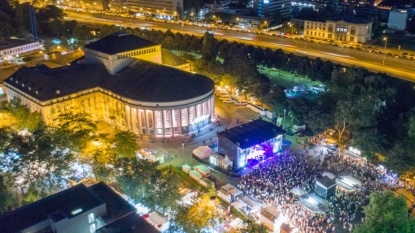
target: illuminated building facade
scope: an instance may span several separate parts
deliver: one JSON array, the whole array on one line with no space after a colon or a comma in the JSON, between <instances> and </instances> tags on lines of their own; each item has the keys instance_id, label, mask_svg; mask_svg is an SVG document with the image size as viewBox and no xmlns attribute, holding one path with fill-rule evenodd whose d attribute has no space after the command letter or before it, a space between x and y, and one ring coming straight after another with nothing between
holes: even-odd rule
<instances>
[{"instance_id":1,"label":"illuminated building facade","mask_svg":"<svg viewBox=\"0 0 415 233\"><path fill-rule=\"evenodd\" d=\"M308 38L325 39L331 41L337 41L349 43L365 43L371 39L372 35L372 24L370 21L352 16L340 16L338 17L324 21L312 21L306 20L304 23L304 36Z\"/></svg>"},{"instance_id":2,"label":"illuminated building facade","mask_svg":"<svg viewBox=\"0 0 415 233\"><path fill-rule=\"evenodd\" d=\"M173 19L177 17L182 13L183 7L183 0L156 0L152 1L142 0L127 0L128 9L133 12L134 12L139 16L153 16L157 18L164 19Z\"/></svg>"},{"instance_id":3,"label":"illuminated building facade","mask_svg":"<svg viewBox=\"0 0 415 233\"><path fill-rule=\"evenodd\" d=\"M214 102L214 81L204 76L187 72L160 64L162 59L160 46L130 34L116 33L85 46L85 57L68 66L52 69L45 66L30 67L22 67L5 81L7 92L8 100L17 97L33 111L37 111L41 113L46 123L50 123L59 115L65 112L86 112L96 121L104 121L118 128L125 130L130 130L136 134L149 135L157 137L170 137L196 131L210 123L213 116Z\"/></svg>"},{"instance_id":4,"label":"illuminated building facade","mask_svg":"<svg viewBox=\"0 0 415 233\"><path fill-rule=\"evenodd\" d=\"M262 18L267 17L274 16L275 12L279 11L283 18L289 18L291 14L291 1L287 0L254 0L254 11L257 15L258 16Z\"/></svg>"},{"instance_id":5,"label":"illuminated building facade","mask_svg":"<svg viewBox=\"0 0 415 233\"><path fill-rule=\"evenodd\" d=\"M281 150L284 130L274 124L261 119L257 119L247 123L222 131L217 134L218 146L218 153L222 155L227 155L229 159L233 162L233 168L238 169L246 166L249 160L265 154L272 154Z\"/></svg>"},{"instance_id":6,"label":"illuminated building facade","mask_svg":"<svg viewBox=\"0 0 415 233\"><path fill-rule=\"evenodd\" d=\"M42 50L39 42L29 41L14 39L1 39L0 37L0 61L4 61L9 60L13 61L24 55L35 52Z\"/></svg>"}]
</instances>

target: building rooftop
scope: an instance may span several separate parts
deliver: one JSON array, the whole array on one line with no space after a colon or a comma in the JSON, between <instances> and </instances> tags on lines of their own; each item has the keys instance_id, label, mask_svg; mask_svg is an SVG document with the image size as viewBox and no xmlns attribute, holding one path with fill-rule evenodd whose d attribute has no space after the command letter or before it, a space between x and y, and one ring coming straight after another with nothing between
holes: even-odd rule
<instances>
[{"instance_id":1,"label":"building rooftop","mask_svg":"<svg viewBox=\"0 0 415 233\"><path fill-rule=\"evenodd\" d=\"M0 216L0 228L2 233L12 233L20 231L50 218L52 221L57 222L65 218L71 218L79 215L98 206L105 204L106 205L107 215L103 216L99 216L107 223L110 223L136 211L136 209L123 199L108 186L105 183L101 182L87 188L85 185L81 184L75 186L15 210L6 215Z\"/></svg>"},{"instance_id":2,"label":"building rooftop","mask_svg":"<svg viewBox=\"0 0 415 233\"><path fill-rule=\"evenodd\" d=\"M316 182L320 183L322 185L326 188L329 188L335 185L336 185L336 183L335 179L332 179L326 176L324 176L320 178L317 178Z\"/></svg>"},{"instance_id":3,"label":"building rooftop","mask_svg":"<svg viewBox=\"0 0 415 233\"><path fill-rule=\"evenodd\" d=\"M337 16L327 20L325 21L342 21L353 24L366 24L370 23L370 20L365 19L356 17L354 16L347 15L345 16Z\"/></svg>"},{"instance_id":4,"label":"building rooftop","mask_svg":"<svg viewBox=\"0 0 415 233\"><path fill-rule=\"evenodd\" d=\"M210 79L204 76L187 72L166 66L144 61L136 60L135 61L115 75L110 75L104 66L99 64L84 64L79 61L68 66L52 69L42 65L34 67L22 67L7 79L4 82L41 101L46 101L98 87L105 89L125 98L146 102L172 102L194 98L210 92L214 89L214 82Z\"/></svg>"},{"instance_id":5,"label":"building rooftop","mask_svg":"<svg viewBox=\"0 0 415 233\"><path fill-rule=\"evenodd\" d=\"M172 52L166 49L162 48L161 50L162 58L162 63L163 65L174 66L178 66L186 64L190 64L189 63L180 57L176 55Z\"/></svg>"},{"instance_id":6,"label":"building rooftop","mask_svg":"<svg viewBox=\"0 0 415 233\"><path fill-rule=\"evenodd\" d=\"M29 227L46 220L49 218L56 222L65 218L71 218L83 213L105 203L92 193L83 185L78 185L40 200L15 210L6 215L0 216L0 227L2 233L14 232L18 232Z\"/></svg>"},{"instance_id":7,"label":"building rooftop","mask_svg":"<svg viewBox=\"0 0 415 233\"><path fill-rule=\"evenodd\" d=\"M158 45L154 43L144 39L125 32L120 31L107 36L103 38L91 43L84 46L86 48L101 52L103 53L112 55L138 49Z\"/></svg>"},{"instance_id":8,"label":"building rooftop","mask_svg":"<svg viewBox=\"0 0 415 233\"><path fill-rule=\"evenodd\" d=\"M160 233L160 231L158 230L144 219L137 214L131 214L110 224L104 227L97 230L96 233L144 233L142 232L149 233Z\"/></svg>"},{"instance_id":9,"label":"building rooftop","mask_svg":"<svg viewBox=\"0 0 415 233\"><path fill-rule=\"evenodd\" d=\"M284 133L284 130L277 126L272 123L265 121L261 119L258 119L220 132L217 135L226 138L230 141L238 145L241 149L245 149L261 143L276 137Z\"/></svg>"},{"instance_id":10,"label":"building rooftop","mask_svg":"<svg viewBox=\"0 0 415 233\"><path fill-rule=\"evenodd\" d=\"M29 44L36 43L35 41L31 41L15 39L1 39L0 42L0 51L24 45Z\"/></svg>"}]
</instances>

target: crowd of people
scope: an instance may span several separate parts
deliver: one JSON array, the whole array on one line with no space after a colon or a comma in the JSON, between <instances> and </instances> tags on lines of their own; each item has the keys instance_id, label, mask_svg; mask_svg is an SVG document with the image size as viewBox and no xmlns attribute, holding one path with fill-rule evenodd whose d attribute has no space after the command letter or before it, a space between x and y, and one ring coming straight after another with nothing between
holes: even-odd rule
<instances>
[{"instance_id":1,"label":"crowd of people","mask_svg":"<svg viewBox=\"0 0 415 233\"><path fill-rule=\"evenodd\" d=\"M363 160L355 159L334 152L330 154L320 154L315 160L308 159L308 153L315 153L310 150L305 150L300 153L295 154L288 150L282 154L263 161L255 167L252 171L241 178L238 187L248 196L265 206L273 207L289 219L290 223L297 227L300 232L309 233L322 233L339 232L339 228L344 232L352 232L355 223L363 222L364 218L362 212L362 207L369 203L370 193L388 188L386 184L380 182L380 179L385 175L383 170L380 170ZM337 194L331 197L326 200L328 211L323 213L314 213L302 206L299 201L299 197L295 195L292 191L294 187L298 187L302 189L307 193L312 193L315 188L316 179L322 176L323 171L329 171L337 175L349 175L361 181L361 187L354 191L347 191L337 188Z\"/></svg>"}]
</instances>

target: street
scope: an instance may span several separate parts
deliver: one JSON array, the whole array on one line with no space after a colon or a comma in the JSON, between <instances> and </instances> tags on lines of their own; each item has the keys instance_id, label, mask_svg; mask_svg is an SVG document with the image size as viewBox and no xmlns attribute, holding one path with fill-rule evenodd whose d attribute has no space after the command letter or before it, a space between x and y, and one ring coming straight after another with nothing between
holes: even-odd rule
<instances>
[{"instance_id":1,"label":"street","mask_svg":"<svg viewBox=\"0 0 415 233\"><path fill-rule=\"evenodd\" d=\"M414 82L415 61L403 58L396 58L392 56L386 56L385 61L385 66L382 65L384 55L355 49L310 42L303 40L286 38L248 32L227 30L219 28L211 29L218 39L226 39L230 41L235 41L256 46L269 47L273 49L281 48L286 52L304 56L317 57L350 66L362 66L372 71L385 73ZM133 27L160 30L165 30L169 29L174 33L178 32L199 35L205 33L208 28L199 27L194 25L186 25L175 23L168 23L160 21L152 21L129 18L125 18L100 14L93 14L69 11L65 11L67 20L76 20L81 23L95 24L118 25L125 27ZM386 51L394 54L393 50L390 49Z\"/></svg>"}]
</instances>

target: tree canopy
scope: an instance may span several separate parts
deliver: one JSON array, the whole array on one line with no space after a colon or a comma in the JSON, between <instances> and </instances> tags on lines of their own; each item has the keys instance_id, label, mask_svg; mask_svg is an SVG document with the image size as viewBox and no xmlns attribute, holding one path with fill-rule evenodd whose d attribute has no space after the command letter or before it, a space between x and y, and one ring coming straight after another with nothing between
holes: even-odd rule
<instances>
[{"instance_id":1,"label":"tree canopy","mask_svg":"<svg viewBox=\"0 0 415 233\"><path fill-rule=\"evenodd\" d=\"M393 232L406 233L415 232L415 220L408 216L408 207L406 203L405 197L401 195L397 197L395 195L392 191L386 191L382 192L375 192L371 194L370 199L370 204L364 208L365 218L365 222L357 226L353 232L354 233L386 233Z\"/></svg>"}]
</instances>

